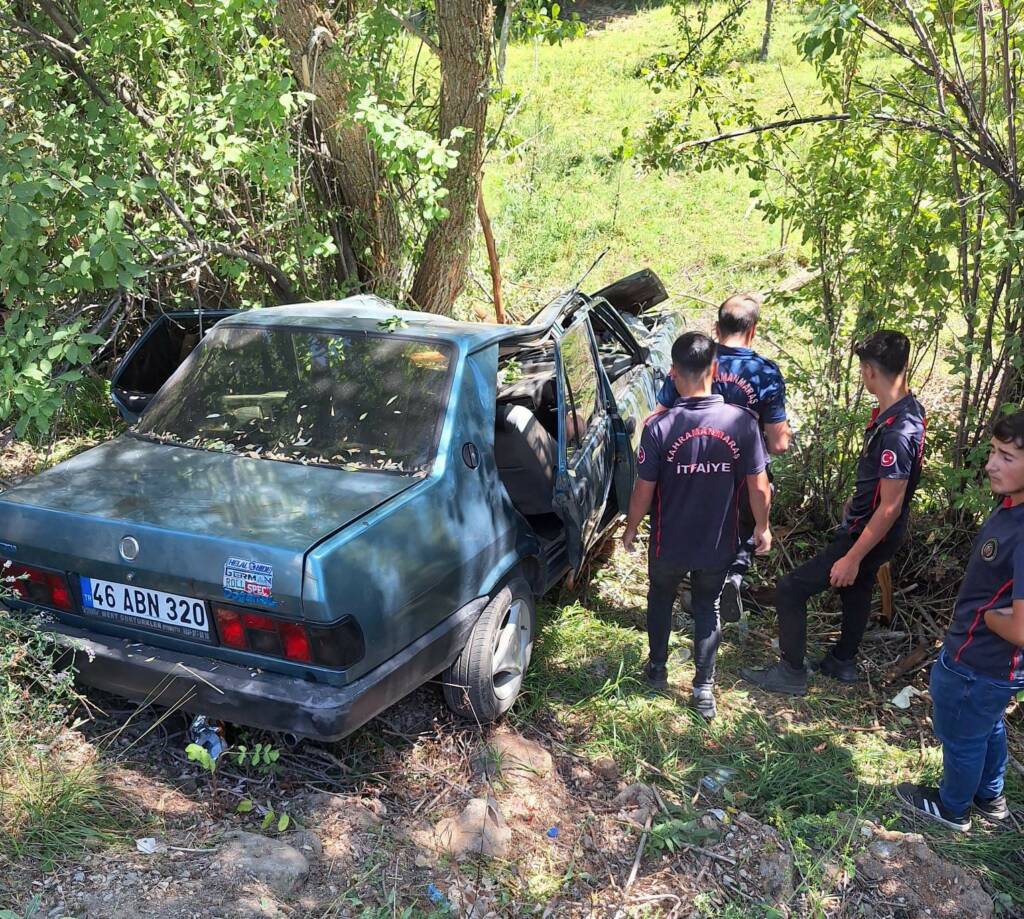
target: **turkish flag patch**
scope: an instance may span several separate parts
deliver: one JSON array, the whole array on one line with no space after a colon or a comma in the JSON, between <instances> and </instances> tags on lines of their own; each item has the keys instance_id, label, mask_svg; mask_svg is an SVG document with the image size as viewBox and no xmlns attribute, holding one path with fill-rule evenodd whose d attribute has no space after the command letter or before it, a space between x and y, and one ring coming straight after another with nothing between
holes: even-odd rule
<instances>
[{"instance_id":1,"label":"turkish flag patch","mask_svg":"<svg viewBox=\"0 0 1024 919\"><path fill-rule=\"evenodd\" d=\"M642 445L638 447L637 456L638 463L644 463L646 458L645 451Z\"/></svg>"},{"instance_id":2,"label":"turkish flag patch","mask_svg":"<svg viewBox=\"0 0 1024 919\"><path fill-rule=\"evenodd\" d=\"M893 467L896 463L896 455L893 450L885 449L881 455L881 466L884 468Z\"/></svg>"}]
</instances>

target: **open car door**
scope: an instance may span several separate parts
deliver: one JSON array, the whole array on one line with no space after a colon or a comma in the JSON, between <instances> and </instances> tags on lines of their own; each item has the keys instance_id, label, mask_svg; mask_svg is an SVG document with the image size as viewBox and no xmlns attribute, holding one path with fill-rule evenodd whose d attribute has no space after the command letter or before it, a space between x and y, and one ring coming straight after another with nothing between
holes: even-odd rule
<instances>
[{"instance_id":1,"label":"open car door","mask_svg":"<svg viewBox=\"0 0 1024 919\"><path fill-rule=\"evenodd\" d=\"M611 492L615 463L615 447L610 406L597 362L596 347L588 315L584 312L563 332L555 336L558 412L558 465L553 494L553 506L564 525L568 560L574 576L581 568L586 554L598 532Z\"/></svg>"},{"instance_id":2,"label":"open car door","mask_svg":"<svg viewBox=\"0 0 1024 919\"><path fill-rule=\"evenodd\" d=\"M129 422L136 421L156 393L191 353L214 324L225 317L235 314L238 310L191 310L163 312L157 317L128 351L111 378L111 396L121 415Z\"/></svg>"}]
</instances>

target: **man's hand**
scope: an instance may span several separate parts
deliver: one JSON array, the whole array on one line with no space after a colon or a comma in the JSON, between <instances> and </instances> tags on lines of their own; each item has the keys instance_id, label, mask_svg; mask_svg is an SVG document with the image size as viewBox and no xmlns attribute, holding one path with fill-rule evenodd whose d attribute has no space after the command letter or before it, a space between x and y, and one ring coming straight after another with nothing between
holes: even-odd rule
<instances>
[{"instance_id":1,"label":"man's hand","mask_svg":"<svg viewBox=\"0 0 1024 919\"><path fill-rule=\"evenodd\" d=\"M769 527L762 529L755 527L753 536L755 543L755 555L762 556L769 554L772 546L772 535Z\"/></svg>"},{"instance_id":2,"label":"man's hand","mask_svg":"<svg viewBox=\"0 0 1024 919\"><path fill-rule=\"evenodd\" d=\"M637 531L635 527L631 527L627 525L622 537L622 543L623 547L628 554L633 554L635 551L635 540L637 535Z\"/></svg>"},{"instance_id":3,"label":"man's hand","mask_svg":"<svg viewBox=\"0 0 1024 919\"><path fill-rule=\"evenodd\" d=\"M859 573L860 561L855 558L851 558L850 555L845 555L833 564L830 574L830 583L833 587L840 588L852 586Z\"/></svg>"}]
</instances>

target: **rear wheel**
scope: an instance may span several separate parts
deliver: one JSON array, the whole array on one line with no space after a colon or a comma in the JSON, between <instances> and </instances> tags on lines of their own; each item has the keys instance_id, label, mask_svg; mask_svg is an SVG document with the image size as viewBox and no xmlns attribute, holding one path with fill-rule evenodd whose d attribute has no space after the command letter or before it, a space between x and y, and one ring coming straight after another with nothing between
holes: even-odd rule
<instances>
[{"instance_id":1,"label":"rear wheel","mask_svg":"<svg viewBox=\"0 0 1024 919\"><path fill-rule=\"evenodd\" d=\"M444 675L444 697L449 707L461 717L486 722L496 720L511 707L519 693L532 653L535 623L534 599L529 583L521 577L516 577L498 591L484 609L459 657Z\"/></svg>"}]
</instances>

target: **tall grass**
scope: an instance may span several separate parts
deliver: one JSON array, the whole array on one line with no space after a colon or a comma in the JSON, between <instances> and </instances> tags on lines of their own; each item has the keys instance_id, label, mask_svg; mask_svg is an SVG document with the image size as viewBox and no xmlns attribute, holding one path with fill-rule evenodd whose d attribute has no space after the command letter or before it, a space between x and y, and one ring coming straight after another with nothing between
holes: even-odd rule
<instances>
[{"instance_id":1,"label":"tall grass","mask_svg":"<svg viewBox=\"0 0 1024 919\"><path fill-rule=\"evenodd\" d=\"M71 672L61 666L59 651L29 616L0 609L0 857L37 861L46 871L53 863L100 842L110 842L122 835L126 813L106 784L103 768L68 735L69 718L76 701Z\"/></svg>"}]
</instances>

